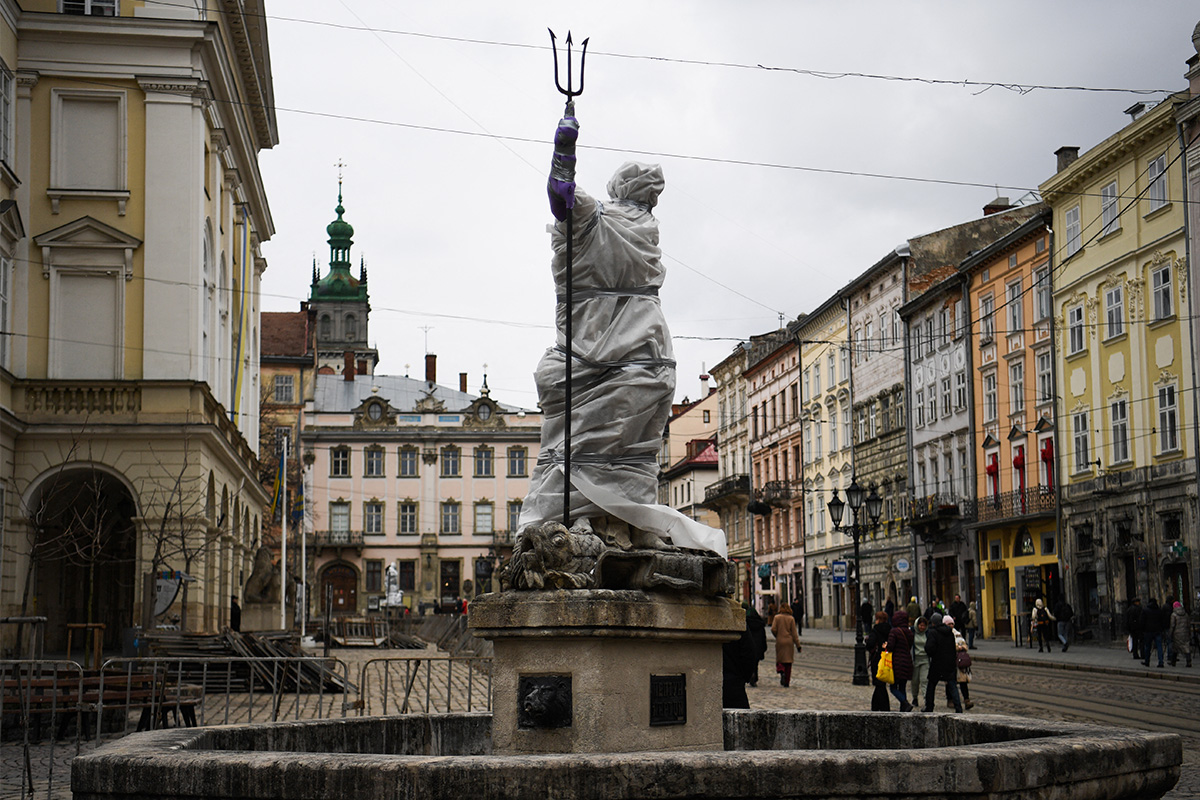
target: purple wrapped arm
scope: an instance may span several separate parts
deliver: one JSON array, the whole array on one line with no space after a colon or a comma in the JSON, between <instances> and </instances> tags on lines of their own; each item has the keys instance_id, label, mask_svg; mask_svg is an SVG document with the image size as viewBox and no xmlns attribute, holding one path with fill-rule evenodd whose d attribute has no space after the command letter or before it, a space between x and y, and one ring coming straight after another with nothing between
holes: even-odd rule
<instances>
[{"instance_id":1,"label":"purple wrapped arm","mask_svg":"<svg viewBox=\"0 0 1200 800\"><path fill-rule=\"evenodd\" d=\"M547 188L552 213L557 220L561 221L566 219L575 202L575 148L579 127L577 119L570 115L574 110L569 107L567 113L560 121L556 130L554 140L555 145Z\"/></svg>"}]
</instances>

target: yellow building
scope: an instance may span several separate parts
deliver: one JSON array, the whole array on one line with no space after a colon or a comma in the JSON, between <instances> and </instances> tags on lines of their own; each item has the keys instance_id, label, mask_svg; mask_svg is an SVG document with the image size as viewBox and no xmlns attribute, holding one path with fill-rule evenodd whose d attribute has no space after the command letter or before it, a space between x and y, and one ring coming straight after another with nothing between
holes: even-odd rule
<instances>
[{"instance_id":1,"label":"yellow building","mask_svg":"<svg viewBox=\"0 0 1200 800\"><path fill-rule=\"evenodd\" d=\"M51 651L64 647L67 623L104 623L106 647L116 647L131 626L179 617L188 630L215 630L227 622L231 595L240 595L260 533L265 494L258 480L258 288L264 263L258 247L273 231L256 154L278 142L262 2L161 5L133 0L0 2L0 197L17 201L0 216L0 315L6 335L0 374L0 473L4 518L0 546L0 615L34 614L47 617L46 646ZM153 574L187 572L184 593L158 619L153 615ZM13 648L12 632L4 630L3 648Z\"/></svg>"},{"instance_id":2,"label":"yellow building","mask_svg":"<svg viewBox=\"0 0 1200 800\"><path fill-rule=\"evenodd\" d=\"M1186 95L1177 95L1148 110L1140 103L1128 109L1132 122L1078 158L1078 148L1060 148L1058 172L1040 188L1053 213L1052 271L1058 382L1058 415L1062 445L1058 462L1062 478L1062 558L1067 592L1074 605L1106 631L1134 598L1192 597L1192 556L1177 545L1196 526L1195 481L1193 355L1189 330L1182 160L1174 112Z\"/></svg>"},{"instance_id":3,"label":"yellow building","mask_svg":"<svg viewBox=\"0 0 1200 800\"><path fill-rule=\"evenodd\" d=\"M1058 475L1056 470L1054 358L1051 323L1049 210L1035 205L1032 214L1022 225L965 260L959 269L967 280L968 307L972 310L972 412L976 463L972 525L980 560L981 605L978 614L983 636L1027 637L1029 616L1037 598L1052 604L1061 594L1060 543L1056 525Z\"/></svg>"}]
</instances>

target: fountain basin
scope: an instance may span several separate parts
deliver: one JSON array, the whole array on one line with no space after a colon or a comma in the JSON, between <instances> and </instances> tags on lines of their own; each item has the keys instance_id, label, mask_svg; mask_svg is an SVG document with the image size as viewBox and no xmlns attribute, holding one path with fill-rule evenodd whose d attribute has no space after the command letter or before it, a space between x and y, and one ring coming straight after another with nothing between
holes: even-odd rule
<instances>
[{"instance_id":1,"label":"fountain basin","mask_svg":"<svg viewBox=\"0 0 1200 800\"><path fill-rule=\"evenodd\" d=\"M471 798L475 800L610 800L614 798L927 798L1070 798L1074 800L1160 797L1178 781L1183 743L1177 735L983 715L919 714L797 711L725 711L723 719L725 751L526 755L491 755L491 714L410 715L166 730L131 735L73 760L72 784L75 800L162 798Z\"/></svg>"}]
</instances>

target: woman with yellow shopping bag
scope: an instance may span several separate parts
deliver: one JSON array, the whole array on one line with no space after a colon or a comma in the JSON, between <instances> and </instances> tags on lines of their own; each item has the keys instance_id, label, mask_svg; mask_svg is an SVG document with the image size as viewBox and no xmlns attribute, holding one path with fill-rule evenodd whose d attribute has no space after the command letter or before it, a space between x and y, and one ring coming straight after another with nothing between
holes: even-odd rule
<instances>
[{"instance_id":1,"label":"woman with yellow shopping bag","mask_svg":"<svg viewBox=\"0 0 1200 800\"><path fill-rule=\"evenodd\" d=\"M913 676L914 670L913 658L914 632L910 626L907 612L902 610L895 613L892 618L892 627L887 640L888 648L892 655L893 679L890 688L891 693L900 702L900 710L905 712L912 711L914 706L907 699L907 686Z\"/></svg>"},{"instance_id":2,"label":"woman with yellow shopping bag","mask_svg":"<svg viewBox=\"0 0 1200 800\"><path fill-rule=\"evenodd\" d=\"M887 648L887 642L891 629L886 612L880 611L875 614L875 622L865 642L870 656L870 672L874 689L872 696L871 711L890 711L890 703L888 699L888 693L889 683L879 679L880 660L883 654L887 653L888 661L892 661L893 655Z\"/></svg>"}]
</instances>

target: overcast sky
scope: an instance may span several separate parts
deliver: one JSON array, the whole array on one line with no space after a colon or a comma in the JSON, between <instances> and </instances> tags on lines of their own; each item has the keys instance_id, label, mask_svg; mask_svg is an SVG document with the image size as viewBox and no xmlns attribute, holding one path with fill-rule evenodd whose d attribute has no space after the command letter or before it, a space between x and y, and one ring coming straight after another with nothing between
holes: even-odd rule
<instances>
[{"instance_id":1,"label":"overcast sky","mask_svg":"<svg viewBox=\"0 0 1200 800\"><path fill-rule=\"evenodd\" d=\"M723 359L737 342L812 309L907 238L973 219L996 194L1017 198L1052 175L1059 146L1090 148L1126 124L1125 108L1166 94L1040 89L1031 85L1180 91L1200 6L1192 2L1043 2L971 3L672 1L414 3L391 0L267 0L268 25L281 144L260 156L276 231L264 248L263 311L293 311L308 294L314 254L322 275L329 270L325 226L334 216L340 160L346 218L355 228L353 264L366 257L371 301L370 335L384 374L422 376L425 351L438 354L439 382L457 387L458 372L469 372L469 392L478 393L485 363L494 398L535 408L534 367L554 336L545 186L553 132L565 100L554 88L548 26L558 34L590 39L579 119L578 184L602 199L609 176L626 159L662 163L667 183L656 210L668 276L661 296L679 360L677 399L698 397L700 372Z\"/></svg>"}]
</instances>

